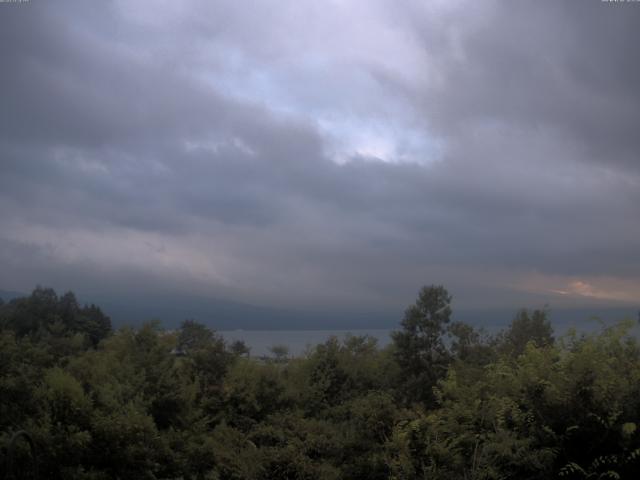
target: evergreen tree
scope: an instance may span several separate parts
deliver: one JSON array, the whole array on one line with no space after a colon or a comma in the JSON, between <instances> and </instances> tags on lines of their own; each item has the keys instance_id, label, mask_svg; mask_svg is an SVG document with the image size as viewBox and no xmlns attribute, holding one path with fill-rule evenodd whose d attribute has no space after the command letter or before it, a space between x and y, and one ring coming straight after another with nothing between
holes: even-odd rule
<instances>
[{"instance_id":1,"label":"evergreen tree","mask_svg":"<svg viewBox=\"0 0 640 480\"><path fill-rule=\"evenodd\" d=\"M450 304L452 297L443 286L424 286L419 293L416 303L408 308L401 323L402 330L393 332L392 337L395 348L395 357L402 370L402 385L408 401L421 401L428 405L433 404L433 388L436 384L445 374L450 357L443 340L447 325L450 321L451 311Z\"/></svg>"}]
</instances>

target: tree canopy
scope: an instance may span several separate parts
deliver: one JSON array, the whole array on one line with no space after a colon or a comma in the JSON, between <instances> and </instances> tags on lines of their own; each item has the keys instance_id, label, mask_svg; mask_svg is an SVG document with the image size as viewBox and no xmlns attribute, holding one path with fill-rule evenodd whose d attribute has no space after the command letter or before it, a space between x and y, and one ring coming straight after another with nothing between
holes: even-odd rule
<instances>
[{"instance_id":1,"label":"tree canopy","mask_svg":"<svg viewBox=\"0 0 640 480\"><path fill-rule=\"evenodd\" d=\"M59 297L52 289L37 288L30 296L0 304L0 462L6 478L29 478L72 479L322 479L587 479L606 478L635 479L640 471L640 347L632 320L589 334L574 332L555 339L548 311L519 311L505 331L490 336L466 324L451 321L451 297L443 286L427 286L407 310L390 346L381 349L371 336L331 338L298 357L276 347L273 357L249 357L246 345L229 344L211 328L187 319L176 332L164 330L158 322L112 330L108 318L96 306L80 306L71 292Z\"/></svg>"}]
</instances>

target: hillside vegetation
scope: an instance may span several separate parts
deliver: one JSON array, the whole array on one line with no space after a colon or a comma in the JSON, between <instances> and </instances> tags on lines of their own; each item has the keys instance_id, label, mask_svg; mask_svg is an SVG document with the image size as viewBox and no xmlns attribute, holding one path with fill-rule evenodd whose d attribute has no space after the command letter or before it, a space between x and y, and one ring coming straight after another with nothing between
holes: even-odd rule
<instances>
[{"instance_id":1,"label":"hillside vegetation","mask_svg":"<svg viewBox=\"0 0 640 480\"><path fill-rule=\"evenodd\" d=\"M389 347L380 349L370 337L331 338L300 358L289 358L284 350L272 359L252 358L243 343L227 344L217 333L194 321L185 321L177 332L165 332L158 323L113 331L108 317L97 306L80 306L72 293L59 296L50 289L37 288L30 296L0 304L0 454L7 478L120 479L550 479L640 478L640 349L630 320L588 335L574 332L556 339L546 312L521 310L506 330L492 337L465 324L451 322L451 297L442 286L423 287L416 301L406 311Z\"/></svg>"}]
</instances>

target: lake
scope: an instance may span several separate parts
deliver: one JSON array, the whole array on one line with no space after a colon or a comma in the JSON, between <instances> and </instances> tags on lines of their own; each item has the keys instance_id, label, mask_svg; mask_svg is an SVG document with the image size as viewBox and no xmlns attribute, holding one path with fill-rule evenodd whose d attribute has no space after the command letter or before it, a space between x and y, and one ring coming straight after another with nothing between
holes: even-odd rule
<instances>
[{"instance_id":1,"label":"lake","mask_svg":"<svg viewBox=\"0 0 640 480\"><path fill-rule=\"evenodd\" d=\"M227 341L242 340L250 347L252 356L271 355L270 348L276 345L283 345L289 348L290 355L297 356L304 354L307 348L325 342L330 336L335 336L342 340L348 335L360 336L368 335L377 339L379 348L387 346L391 340L390 336L393 329L346 329L344 330L225 330L218 331ZM583 332L593 332L601 329L602 325L584 312L578 310L574 312L562 312L552 324L556 337L563 336L571 327ZM615 323L623 318L635 318L627 311L613 311L597 312L602 314L600 318L610 325ZM480 324L487 333L494 334L509 325L506 319L501 322ZM400 330L399 326L394 330Z\"/></svg>"},{"instance_id":2,"label":"lake","mask_svg":"<svg viewBox=\"0 0 640 480\"><path fill-rule=\"evenodd\" d=\"M288 347L291 355L296 356L302 355L308 347L323 343L333 335L342 340L348 335L359 336L368 335L377 339L379 348L389 345L391 329L370 329L366 330L356 329L353 330L246 330L218 331L228 343L237 340L243 340L251 350L251 356L271 355L270 348L276 345L283 345Z\"/></svg>"}]
</instances>

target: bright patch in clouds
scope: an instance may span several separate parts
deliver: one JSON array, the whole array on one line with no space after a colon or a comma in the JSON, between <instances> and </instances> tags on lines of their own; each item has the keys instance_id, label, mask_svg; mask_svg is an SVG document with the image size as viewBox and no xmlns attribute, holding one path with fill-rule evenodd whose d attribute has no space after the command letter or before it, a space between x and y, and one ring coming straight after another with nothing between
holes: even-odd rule
<instances>
[{"instance_id":1,"label":"bright patch in clouds","mask_svg":"<svg viewBox=\"0 0 640 480\"><path fill-rule=\"evenodd\" d=\"M426 165L442 159L442 144L431 138L420 130L389 121L363 120L355 118L335 117L318 118L320 130L327 140L327 155L337 163L343 164L356 159L378 160L389 163L414 163Z\"/></svg>"},{"instance_id":2,"label":"bright patch in clouds","mask_svg":"<svg viewBox=\"0 0 640 480\"><path fill-rule=\"evenodd\" d=\"M542 295L551 294L551 300L555 297L555 301L561 304L575 302L581 299L585 300L623 302L636 302L640 296L640 286L635 278L626 279L619 277L602 276L585 279L570 278L553 275L546 275L538 273L528 275L519 282L521 288L525 291Z\"/></svg>"},{"instance_id":3,"label":"bright patch in clouds","mask_svg":"<svg viewBox=\"0 0 640 480\"><path fill-rule=\"evenodd\" d=\"M599 287L581 280L576 280L568 283L566 290L552 290L552 292L561 295L571 295L606 300L629 301L635 301L638 297L638 289L634 281L630 284L622 284L619 280L615 282L608 281L604 287Z\"/></svg>"}]
</instances>

